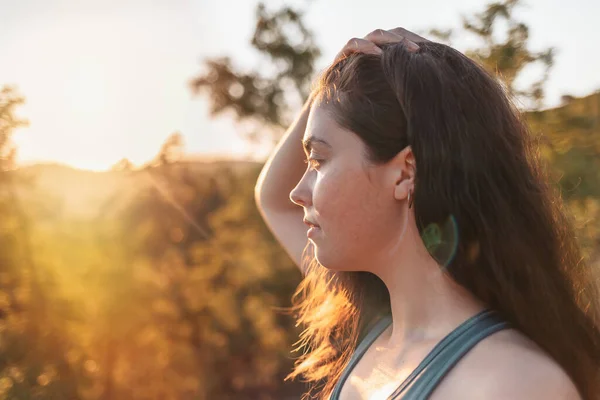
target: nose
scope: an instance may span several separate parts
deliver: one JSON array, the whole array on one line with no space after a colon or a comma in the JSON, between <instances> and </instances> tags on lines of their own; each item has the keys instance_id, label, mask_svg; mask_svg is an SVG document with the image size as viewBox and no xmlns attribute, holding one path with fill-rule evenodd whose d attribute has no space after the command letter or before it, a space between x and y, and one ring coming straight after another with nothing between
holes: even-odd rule
<instances>
[{"instance_id":1,"label":"nose","mask_svg":"<svg viewBox=\"0 0 600 400\"><path fill-rule=\"evenodd\" d=\"M301 179L296 186L290 193L289 197L291 201L295 204L306 208L310 206L311 199L311 195L310 190L306 184L304 184L304 179Z\"/></svg>"}]
</instances>

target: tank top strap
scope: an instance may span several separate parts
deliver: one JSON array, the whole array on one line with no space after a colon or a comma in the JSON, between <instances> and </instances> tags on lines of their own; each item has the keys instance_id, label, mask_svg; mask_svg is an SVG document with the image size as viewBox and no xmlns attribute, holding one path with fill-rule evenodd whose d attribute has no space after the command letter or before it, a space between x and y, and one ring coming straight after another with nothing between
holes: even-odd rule
<instances>
[{"instance_id":1,"label":"tank top strap","mask_svg":"<svg viewBox=\"0 0 600 400\"><path fill-rule=\"evenodd\" d=\"M465 321L442 339L428 354L417 367L386 400L394 400L398 399L409 400L426 400L443 378L464 355L481 340L497 331L507 328L508 324L502 321L492 310L486 309ZM329 400L339 400L339 395L344 384L355 366L372 344L392 322L392 315L385 315L376 322L357 346L347 365L330 396ZM404 393L407 388L410 389Z\"/></svg>"},{"instance_id":2,"label":"tank top strap","mask_svg":"<svg viewBox=\"0 0 600 400\"><path fill-rule=\"evenodd\" d=\"M393 393L388 398L387 400L395 398L407 388L433 361L441 353L452 343L459 337L472 329L478 322L486 319L492 317L493 313L490 309L484 309L484 310L466 320L448 334L439 342L433 348L421 362Z\"/></svg>"},{"instance_id":3,"label":"tank top strap","mask_svg":"<svg viewBox=\"0 0 600 400\"><path fill-rule=\"evenodd\" d=\"M483 328L482 330L469 337L461 338L444 354L441 354L436 364L431 366L428 370L411 391L407 393L405 399L426 400L431 394L447 374L458 362L467 353L478 343L486 337L498 331L508 328L508 324L501 321Z\"/></svg>"},{"instance_id":4,"label":"tank top strap","mask_svg":"<svg viewBox=\"0 0 600 400\"><path fill-rule=\"evenodd\" d=\"M392 395L388 396L388 400L402 399L407 400L426 400L452 368L457 364L460 359L472 349L475 345L488 336L510 326L491 311L487 310L468 320L463 330L458 328L451 333L459 332L456 334L447 336L434 349ZM403 394L404 390L417 378L413 385Z\"/></svg>"},{"instance_id":5,"label":"tank top strap","mask_svg":"<svg viewBox=\"0 0 600 400\"><path fill-rule=\"evenodd\" d=\"M354 367L362 357L367 350L371 345L383 332L391 323L393 318L388 314L381 317L372 327L357 346L347 365L339 379L330 397L330 400L338 400L341 389L346 380Z\"/></svg>"}]
</instances>

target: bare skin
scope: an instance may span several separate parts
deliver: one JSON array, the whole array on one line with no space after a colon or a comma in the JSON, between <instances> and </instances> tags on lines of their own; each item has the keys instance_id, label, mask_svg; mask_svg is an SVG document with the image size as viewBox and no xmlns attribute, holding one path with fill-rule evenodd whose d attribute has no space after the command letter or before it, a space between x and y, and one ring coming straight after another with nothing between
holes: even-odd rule
<instances>
[{"instance_id":1,"label":"bare skin","mask_svg":"<svg viewBox=\"0 0 600 400\"><path fill-rule=\"evenodd\" d=\"M466 355L450 372L431 395L430 400L469 400L490 399L494 400L531 399L581 399L572 383L563 371L533 343L514 330L505 330L497 333L485 339ZM385 399L414 369L441 338L418 341L398 348L390 347L389 341L390 331L383 333L381 338L374 343L353 371L343 388L339 399Z\"/></svg>"},{"instance_id":2,"label":"bare skin","mask_svg":"<svg viewBox=\"0 0 600 400\"><path fill-rule=\"evenodd\" d=\"M315 142L307 154L309 164L288 198L304 212L295 214L275 199L262 196L262 204L273 204L271 211L263 207L262 213L277 238L300 266L299 255L306 242L305 225L289 225L296 218L306 218L320 226L311 239L315 247L315 256L321 264L332 270L369 271L379 276L390 292L393 323L368 350L352 371L341 392L340 399L385 399L443 337L465 320L484 309L485 305L446 276L426 250L419 234L412 209L408 207L408 196L413 191L416 163L409 146L388 163L363 169L364 145L354 133L343 128L336 123L317 100L303 111L306 115L295 128L303 130L302 141L317 137L329 144ZM572 382L560 367L532 342L516 330L504 330L486 338L465 356L442 382L432 396L432 400L507 399L580 399ZM380 54L379 44L403 41L409 50L418 51L418 43L427 40L401 28L388 31L376 30L362 39L352 38L335 58L355 52ZM263 178L264 193L276 193L276 187L289 187L290 183ZM268 177L268 170L260 174Z\"/></svg>"},{"instance_id":3,"label":"bare skin","mask_svg":"<svg viewBox=\"0 0 600 400\"><path fill-rule=\"evenodd\" d=\"M291 194L292 201L304 208L309 219L321 226L320 231L311 238L315 246L315 255L321 264L335 270L360 270L373 272L383 280L390 292L393 323L369 349L351 373L340 394L340 399L383 399L394 390L442 338L462 322L482 310L485 306L442 273L438 265L428 254L419 236L413 212L407 206L408 193L414 186L415 162L410 148L400 152L391 163L369 169L370 181L357 161L363 153L363 143L352 133L339 125L316 103L308 118L305 140L312 136L324 139L330 146L315 143L308 158L321 161L310 167ZM433 399L577 399L577 393L567 376L545 353L516 330L506 330L485 339L465 356L434 392Z\"/></svg>"}]
</instances>

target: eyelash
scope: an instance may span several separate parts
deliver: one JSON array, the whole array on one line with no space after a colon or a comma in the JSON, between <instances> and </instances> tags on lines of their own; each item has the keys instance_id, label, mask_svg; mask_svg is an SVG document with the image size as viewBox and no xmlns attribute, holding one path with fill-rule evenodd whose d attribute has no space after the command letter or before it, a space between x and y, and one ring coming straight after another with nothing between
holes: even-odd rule
<instances>
[{"instance_id":1,"label":"eyelash","mask_svg":"<svg viewBox=\"0 0 600 400\"><path fill-rule=\"evenodd\" d=\"M309 159L305 159L304 162L306 164L310 164L310 165L312 169L316 169L320 167L322 162L323 161L310 158Z\"/></svg>"}]
</instances>

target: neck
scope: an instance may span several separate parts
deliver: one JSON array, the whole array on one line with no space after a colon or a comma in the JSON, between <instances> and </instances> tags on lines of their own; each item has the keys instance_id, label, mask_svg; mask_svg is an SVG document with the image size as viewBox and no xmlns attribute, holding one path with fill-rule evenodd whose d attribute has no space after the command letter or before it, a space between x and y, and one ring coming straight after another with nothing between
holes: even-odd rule
<instances>
[{"instance_id":1,"label":"neck","mask_svg":"<svg viewBox=\"0 0 600 400\"><path fill-rule=\"evenodd\" d=\"M486 307L470 293L452 280L429 254L420 237L413 219L408 225L402 239L383 254L378 262L371 264L374 268L373 272L384 282L389 290L393 323L389 338L389 346L403 346L408 343L431 339L440 339L468 318Z\"/></svg>"}]
</instances>

